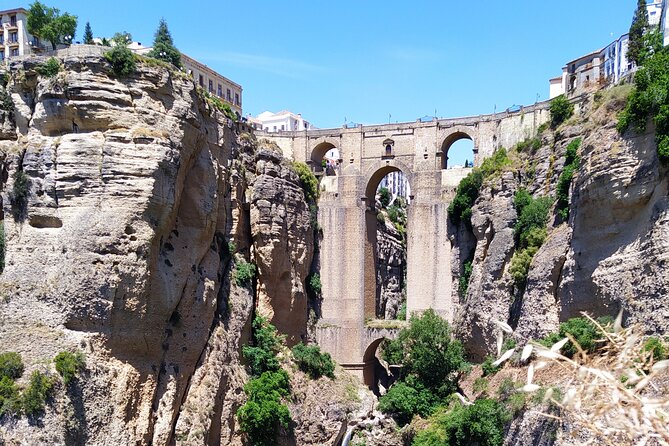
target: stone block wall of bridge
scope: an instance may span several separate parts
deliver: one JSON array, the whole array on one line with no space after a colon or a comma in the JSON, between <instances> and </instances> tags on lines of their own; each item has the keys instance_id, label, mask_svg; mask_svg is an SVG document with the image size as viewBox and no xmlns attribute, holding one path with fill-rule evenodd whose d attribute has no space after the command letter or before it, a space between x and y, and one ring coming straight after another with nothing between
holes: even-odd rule
<instances>
[{"instance_id":1,"label":"stone block wall of bridge","mask_svg":"<svg viewBox=\"0 0 669 446\"><path fill-rule=\"evenodd\" d=\"M366 320L373 318L376 295L376 267L375 263L376 217L374 202L378 182L390 171L401 170L410 182L411 200L408 210L407 239L407 314L432 308L449 321L453 320L458 306L457 287L453 285L451 262L451 240L447 209L460 181L471 169L461 168L447 169L444 162L451 144L459 139L467 138L473 141L476 167L499 147L512 147L517 143L535 135L539 126L549 120L548 101L515 112L421 122L293 132L268 133L256 132L259 138L269 138L281 148L285 156L309 164L315 172L321 173L321 159L330 148L339 149L341 159L335 176L321 176L318 222L323 232L320 248L320 274L322 285L321 317L317 330L318 344L339 362L354 370L357 363L361 368L369 358L369 348L379 340L370 340Z\"/></svg>"}]
</instances>

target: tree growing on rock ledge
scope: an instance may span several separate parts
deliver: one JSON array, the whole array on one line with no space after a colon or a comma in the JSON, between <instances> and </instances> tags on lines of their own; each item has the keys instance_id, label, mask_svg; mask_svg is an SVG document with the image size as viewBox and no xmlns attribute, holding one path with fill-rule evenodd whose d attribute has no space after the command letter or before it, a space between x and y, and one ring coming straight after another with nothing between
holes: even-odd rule
<instances>
[{"instance_id":1,"label":"tree growing on rock ledge","mask_svg":"<svg viewBox=\"0 0 669 446\"><path fill-rule=\"evenodd\" d=\"M58 44L69 44L73 41L77 25L77 17L66 13L61 14L59 9L46 6L39 1L35 1L30 7L27 16L27 29L29 33L51 43L53 51L55 50Z\"/></svg>"},{"instance_id":2,"label":"tree growing on rock ledge","mask_svg":"<svg viewBox=\"0 0 669 446\"><path fill-rule=\"evenodd\" d=\"M165 20L161 19L159 26L156 32L152 50L148 54L149 56L158 59L171 63L178 68L182 67L181 58L181 54L175 46L174 46L172 38Z\"/></svg>"},{"instance_id":3,"label":"tree growing on rock ledge","mask_svg":"<svg viewBox=\"0 0 669 446\"><path fill-rule=\"evenodd\" d=\"M649 23L646 2L646 0L638 0L638 3L629 32L629 41L627 55L628 59L636 64L640 64L641 55L645 46L644 35L649 27Z\"/></svg>"}]
</instances>

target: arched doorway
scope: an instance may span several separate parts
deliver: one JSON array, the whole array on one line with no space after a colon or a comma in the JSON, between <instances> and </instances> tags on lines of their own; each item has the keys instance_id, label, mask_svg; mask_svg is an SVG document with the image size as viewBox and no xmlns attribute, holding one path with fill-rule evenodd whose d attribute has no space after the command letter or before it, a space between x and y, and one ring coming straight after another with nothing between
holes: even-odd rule
<instances>
[{"instance_id":1,"label":"arched doorway","mask_svg":"<svg viewBox=\"0 0 669 446\"><path fill-rule=\"evenodd\" d=\"M314 173L318 175L326 175L331 176L337 174L341 156L338 148L332 142L321 142L312 150L309 162Z\"/></svg>"},{"instance_id":2,"label":"arched doorway","mask_svg":"<svg viewBox=\"0 0 669 446\"><path fill-rule=\"evenodd\" d=\"M408 214L411 197L409 178L398 167L387 165L375 171L368 181L365 192L366 202L365 221L366 225L364 279L364 320L382 319L387 320L404 319L406 315L407 234Z\"/></svg>"},{"instance_id":3,"label":"arched doorway","mask_svg":"<svg viewBox=\"0 0 669 446\"><path fill-rule=\"evenodd\" d=\"M474 142L471 136L463 132L455 132L447 137L443 142L441 147L442 155L442 169L459 168L473 167L476 155L474 146Z\"/></svg>"}]
</instances>

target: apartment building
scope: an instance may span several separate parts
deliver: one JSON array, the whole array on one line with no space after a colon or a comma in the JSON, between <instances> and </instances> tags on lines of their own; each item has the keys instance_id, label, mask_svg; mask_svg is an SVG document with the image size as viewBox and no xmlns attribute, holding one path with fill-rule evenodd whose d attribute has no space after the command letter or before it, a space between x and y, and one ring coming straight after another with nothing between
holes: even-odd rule
<instances>
[{"instance_id":1,"label":"apartment building","mask_svg":"<svg viewBox=\"0 0 669 446\"><path fill-rule=\"evenodd\" d=\"M635 65L627 59L627 55L629 40L629 34L625 33L602 49L568 62L562 69L562 75L549 80L549 95L551 99L562 94L566 94L570 96L577 96L603 85L616 83L622 78L635 69ZM650 26L659 26L663 33L665 45L669 44L669 38L666 19L668 0L654 0L646 5Z\"/></svg>"},{"instance_id":2,"label":"apartment building","mask_svg":"<svg viewBox=\"0 0 669 446\"><path fill-rule=\"evenodd\" d=\"M391 194L393 199L398 196L402 197L409 202L411 193L409 183L405 175L400 171L395 171L388 174L381 180L377 189L384 188L388 189Z\"/></svg>"},{"instance_id":3,"label":"apartment building","mask_svg":"<svg viewBox=\"0 0 669 446\"><path fill-rule=\"evenodd\" d=\"M12 57L27 55L42 47L38 39L27 32L27 11L23 8L12 9L0 11L0 24L1 28L0 37L0 62L3 62Z\"/></svg>"}]
</instances>

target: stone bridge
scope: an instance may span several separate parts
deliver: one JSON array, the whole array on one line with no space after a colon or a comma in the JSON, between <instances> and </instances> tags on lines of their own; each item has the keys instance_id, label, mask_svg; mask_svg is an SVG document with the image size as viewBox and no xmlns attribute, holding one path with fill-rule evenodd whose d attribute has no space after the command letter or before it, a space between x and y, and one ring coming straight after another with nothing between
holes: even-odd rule
<instances>
[{"instance_id":1,"label":"stone bridge","mask_svg":"<svg viewBox=\"0 0 669 446\"><path fill-rule=\"evenodd\" d=\"M447 208L460 181L472 169L447 167L450 145L461 139L470 139L474 146L474 165L478 165L500 147L510 148L519 142L535 135L538 127L549 120L549 102L542 102L516 111L462 118L348 128L274 133L257 132L258 137L266 137L277 143L287 157L307 163L321 177L318 221L323 233L320 249L320 273L322 284L321 318L317 331L319 345L347 368L358 373L368 385L372 383L368 371L373 369L374 353L381 339L391 333L367 328L367 322L375 317L376 299L376 214L374 210L375 193L380 180L388 173L399 170L407 177L411 191L407 229L407 314L432 308L447 320L452 321L458 305L457 287L452 284L457 279L459 266L451 267L451 242L448 229ZM334 175L323 175L321 163L325 154L332 148L338 148L341 159Z\"/></svg>"}]
</instances>

